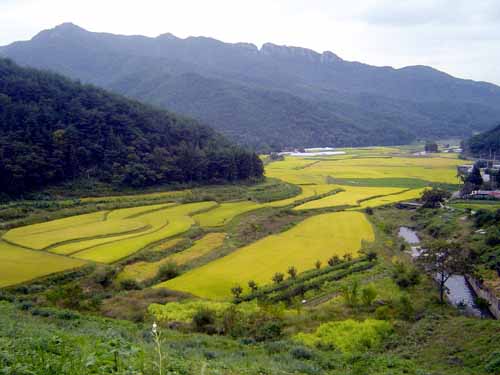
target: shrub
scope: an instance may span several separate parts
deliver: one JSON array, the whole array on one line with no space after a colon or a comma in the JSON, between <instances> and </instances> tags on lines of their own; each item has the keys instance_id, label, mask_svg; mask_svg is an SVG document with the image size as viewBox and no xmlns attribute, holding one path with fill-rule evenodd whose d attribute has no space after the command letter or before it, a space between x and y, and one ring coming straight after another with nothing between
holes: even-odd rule
<instances>
[{"instance_id":1,"label":"shrub","mask_svg":"<svg viewBox=\"0 0 500 375\"><path fill-rule=\"evenodd\" d=\"M297 275L297 270L294 266L290 266L292 267L289 267L287 272L289 275L291 279L296 279Z\"/></svg>"},{"instance_id":2,"label":"shrub","mask_svg":"<svg viewBox=\"0 0 500 375\"><path fill-rule=\"evenodd\" d=\"M413 320L415 314L413 306L410 299L408 295L404 294L400 297L400 298L397 305L397 310L399 317L405 320Z\"/></svg>"},{"instance_id":3,"label":"shrub","mask_svg":"<svg viewBox=\"0 0 500 375\"><path fill-rule=\"evenodd\" d=\"M114 267L108 266L104 266L96 269L92 275L93 280L98 284L104 287L110 286L112 283L115 276L118 270Z\"/></svg>"},{"instance_id":4,"label":"shrub","mask_svg":"<svg viewBox=\"0 0 500 375\"><path fill-rule=\"evenodd\" d=\"M319 326L315 333L310 334L300 333L294 339L308 346L331 347L336 348L345 353L355 353L378 348L384 339L388 337L393 331L392 326L389 322L378 320L370 319L360 322L349 319L350 320L332 322L326 323Z\"/></svg>"},{"instance_id":5,"label":"shrub","mask_svg":"<svg viewBox=\"0 0 500 375\"><path fill-rule=\"evenodd\" d=\"M256 292L258 290L258 286L257 284L254 280L250 280L248 283L248 285L252 292Z\"/></svg>"},{"instance_id":6,"label":"shrub","mask_svg":"<svg viewBox=\"0 0 500 375\"><path fill-rule=\"evenodd\" d=\"M378 307L375 311L375 315L376 319L381 320L392 320L396 318L397 314L397 313L393 307L388 305Z\"/></svg>"},{"instance_id":7,"label":"shrub","mask_svg":"<svg viewBox=\"0 0 500 375\"><path fill-rule=\"evenodd\" d=\"M369 251L367 254L367 259L370 261L374 261L376 260L378 256L376 252L374 251Z\"/></svg>"},{"instance_id":8,"label":"shrub","mask_svg":"<svg viewBox=\"0 0 500 375\"><path fill-rule=\"evenodd\" d=\"M222 327L224 334L229 335L233 337L240 337L245 335L247 330L245 326L246 320L244 314L234 305L230 305L222 314Z\"/></svg>"},{"instance_id":9,"label":"shrub","mask_svg":"<svg viewBox=\"0 0 500 375\"><path fill-rule=\"evenodd\" d=\"M231 292L237 301L240 297L243 292L243 288L239 285L237 285L231 288Z\"/></svg>"},{"instance_id":10,"label":"shrub","mask_svg":"<svg viewBox=\"0 0 500 375\"><path fill-rule=\"evenodd\" d=\"M321 268L322 262L319 260L318 259L315 263L315 268L318 270Z\"/></svg>"},{"instance_id":11,"label":"shrub","mask_svg":"<svg viewBox=\"0 0 500 375\"><path fill-rule=\"evenodd\" d=\"M408 288L412 286L417 285L420 281L420 276L419 272L417 268L413 266L409 266L402 262L395 262L393 271L392 276L393 279L400 288Z\"/></svg>"},{"instance_id":12,"label":"shrub","mask_svg":"<svg viewBox=\"0 0 500 375\"><path fill-rule=\"evenodd\" d=\"M164 305L151 303L148 308L148 312L158 321L188 323L192 322L194 315L201 309L208 309L216 312L217 317L222 317L226 310L234 306L232 303L226 302L221 302L197 300L192 300L184 302L171 302ZM237 305L236 307L244 316L248 316L257 313L260 309L255 302L245 302Z\"/></svg>"},{"instance_id":13,"label":"shrub","mask_svg":"<svg viewBox=\"0 0 500 375\"><path fill-rule=\"evenodd\" d=\"M56 305L60 307L72 309L78 309L82 307L85 300L85 295L80 285L76 284L71 284L66 286L55 289L50 291L46 294L47 300Z\"/></svg>"},{"instance_id":14,"label":"shrub","mask_svg":"<svg viewBox=\"0 0 500 375\"><path fill-rule=\"evenodd\" d=\"M358 304L359 294L359 283L356 279L354 281L347 285L342 286L341 292L345 302L347 306L353 307L357 305Z\"/></svg>"},{"instance_id":15,"label":"shrub","mask_svg":"<svg viewBox=\"0 0 500 375\"><path fill-rule=\"evenodd\" d=\"M313 353L307 348L300 346L301 347L296 347L292 349L290 353L291 353L292 357L293 357L300 360L308 360L312 359L313 355Z\"/></svg>"},{"instance_id":16,"label":"shrub","mask_svg":"<svg viewBox=\"0 0 500 375\"><path fill-rule=\"evenodd\" d=\"M488 373L492 373L496 374L500 373L500 352L496 351L491 354L487 360L487 362L485 365L485 369Z\"/></svg>"},{"instance_id":17,"label":"shrub","mask_svg":"<svg viewBox=\"0 0 500 375\"><path fill-rule=\"evenodd\" d=\"M283 323L281 320L276 319L272 319L264 322L263 324L259 324L256 331L255 336L255 340L260 341L275 340L281 338L282 335Z\"/></svg>"},{"instance_id":18,"label":"shrub","mask_svg":"<svg viewBox=\"0 0 500 375\"><path fill-rule=\"evenodd\" d=\"M272 281L276 284L280 284L284 279L284 274L279 272L278 272L276 273L275 273L272 279Z\"/></svg>"},{"instance_id":19,"label":"shrub","mask_svg":"<svg viewBox=\"0 0 500 375\"><path fill-rule=\"evenodd\" d=\"M336 255L328 259L328 265L332 267L340 263L341 262L339 257Z\"/></svg>"},{"instance_id":20,"label":"shrub","mask_svg":"<svg viewBox=\"0 0 500 375\"><path fill-rule=\"evenodd\" d=\"M353 257L351 253L347 253L343 255L343 260L349 262L347 261L352 261Z\"/></svg>"},{"instance_id":21,"label":"shrub","mask_svg":"<svg viewBox=\"0 0 500 375\"><path fill-rule=\"evenodd\" d=\"M133 279L125 279L120 282L120 286L122 289L130 291L131 290L140 290L141 288L141 287L137 281Z\"/></svg>"},{"instance_id":22,"label":"shrub","mask_svg":"<svg viewBox=\"0 0 500 375\"><path fill-rule=\"evenodd\" d=\"M197 332L208 333L215 333L216 312L208 308L200 308L194 315L192 321L194 328Z\"/></svg>"},{"instance_id":23,"label":"shrub","mask_svg":"<svg viewBox=\"0 0 500 375\"><path fill-rule=\"evenodd\" d=\"M156 279L159 282L167 281L176 277L180 274L179 268L177 264L173 263L168 263L161 266L160 267L157 274Z\"/></svg>"},{"instance_id":24,"label":"shrub","mask_svg":"<svg viewBox=\"0 0 500 375\"><path fill-rule=\"evenodd\" d=\"M366 286L368 287L363 288L361 292L361 300L363 304L364 305L368 307L371 306L377 295L377 292L373 286Z\"/></svg>"}]
</instances>

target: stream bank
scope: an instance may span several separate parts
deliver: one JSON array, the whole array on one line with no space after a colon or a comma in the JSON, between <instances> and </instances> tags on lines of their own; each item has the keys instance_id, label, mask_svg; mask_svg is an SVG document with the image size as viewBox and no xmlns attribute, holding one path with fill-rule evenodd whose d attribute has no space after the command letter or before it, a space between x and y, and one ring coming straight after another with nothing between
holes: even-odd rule
<instances>
[{"instance_id":1,"label":"stream bank","mask_svg":"<svg viewBox=\"0 0 500 375\"><path fill-rule=\"evenodd\" d=\"M466 314L478 317L485 318L491 317L491 315L497 316L491 311L481 309L475 302L478 295L473 287L466 276L462 275L453 275L445 283L446 288L445 295L449 303L465 312ZM400 227L399 229L398 236L406 241L411 247L410 253L413 259L421 255L422 250L420 246L420 239L417 234L413 229L406 227ZM481 294L479 297L484 298Z\"/></svg>"}]
</instances>

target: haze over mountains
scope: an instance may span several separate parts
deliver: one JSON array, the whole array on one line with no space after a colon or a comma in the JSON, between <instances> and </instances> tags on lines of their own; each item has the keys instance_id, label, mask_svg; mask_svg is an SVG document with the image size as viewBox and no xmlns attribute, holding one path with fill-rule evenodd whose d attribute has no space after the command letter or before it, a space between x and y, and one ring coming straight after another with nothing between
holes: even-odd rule
<instances>
[{"instance_id":1,"label":"haze over mountains","mask_svg":"<svg viewBox=\"0 0 500 375\"><path fill-rule=\"evenodd\" d=\"M356 146L406 143L418 138L464 136L493 127L500 119L500 88L492 84L458 79L429 67L417 66L395 69L345 61L331 52L318 53L308 49L265 44L259 49L255 45L244 43L230 44L203 37L178 38L169 33L155 38L89 32L72 24L64 24L50 30L43 31L29 41L14 43L0 49L0 54L21 64L55 71L197 119L219 130L236 141L263 150L288 146Z\"/></svg>"}]
</instances>

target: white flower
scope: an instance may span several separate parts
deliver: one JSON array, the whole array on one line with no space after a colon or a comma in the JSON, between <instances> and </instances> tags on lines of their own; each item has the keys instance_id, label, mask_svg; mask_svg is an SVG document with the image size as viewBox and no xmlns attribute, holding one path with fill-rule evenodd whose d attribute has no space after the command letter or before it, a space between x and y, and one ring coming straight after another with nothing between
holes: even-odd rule
<instances>
[{"instance_id":1,"label":"white flower","mask_svg":"<svg viewBox=\"0 0 500 375\"><path fill-rule=\"evenodd\" d=\"M154 322L152 328L153 335L154 334L158 333L157 332L157 326L156 322Z\"/></svg>"}]
</instances>

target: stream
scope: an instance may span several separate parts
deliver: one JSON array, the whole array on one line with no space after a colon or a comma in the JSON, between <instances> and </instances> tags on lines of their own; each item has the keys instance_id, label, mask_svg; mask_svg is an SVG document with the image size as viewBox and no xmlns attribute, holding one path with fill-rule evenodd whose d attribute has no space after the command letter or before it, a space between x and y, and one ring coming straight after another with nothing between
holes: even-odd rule
<instances>
[{"instance_id":1,"label":"stream","mask_svg":"<svg viewBox=\"0 0 500 375\"><path fill-rule=\"evenodd\" d=\"M490 313L479 308L475 303L476 295L463 275L454 275L449 278L445 284L447 289L446 292L446 296L449 302L458 308L464 309L466 313L478 317L491 317ZM404 239L411 247L411 256L414 258L418 257L421 253L420 240L416 232L410 228L404 227L400 227L398 236Z\"/></svg>"}]
</instances>

